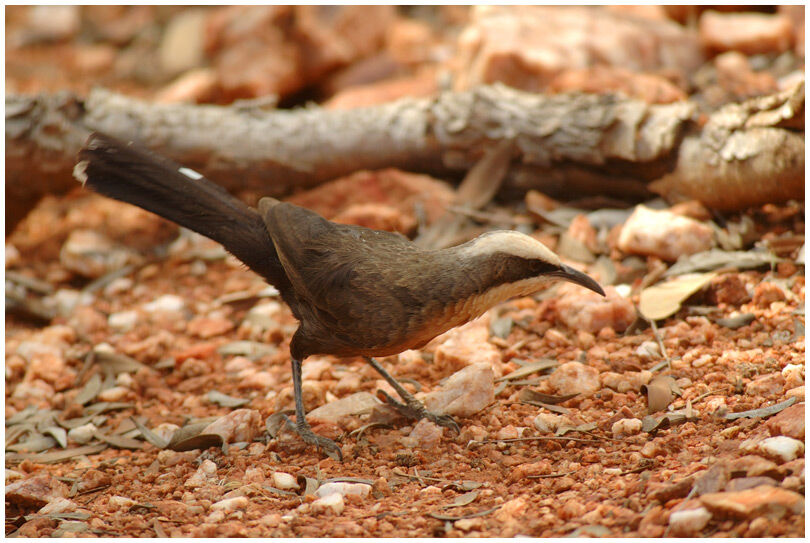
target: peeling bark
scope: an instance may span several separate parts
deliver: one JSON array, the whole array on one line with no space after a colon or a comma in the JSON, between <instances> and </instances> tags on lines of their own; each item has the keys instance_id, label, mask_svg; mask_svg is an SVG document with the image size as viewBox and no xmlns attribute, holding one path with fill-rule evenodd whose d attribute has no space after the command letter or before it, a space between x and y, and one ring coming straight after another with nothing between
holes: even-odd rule
<instances>
[{"instance_id":1,"label":"peeling bark","mask_svg":"<svg viewBox=\"0 0 810 543\"><path fill-rule=\"evenodd\" d=\"M122 139L137 140L206 175L233 192L248 189L278 197L362 169L393 167L447 177L459 177L472 167L492 141L513 140L516 157L502 190L506 192L535 188L561 198L600 194L633 199L648 196L648 182L695 165L683 162L708 158L681 150L682 139L707 137L695 122L697 107L688 101L656 106L614 95L565 94L548 96L522 92L498 84L464 92L446 92L433 99L407 99L379 106L341 111L314 107L288 111L267 111L234 107L150 103L102 90L95 90L83 101L70 95L14 96L6 97L6 136L7 232L43 194L64 192L76 187L71 175L76 153L90 131L101 130ZM803 142L780 126L771 128L795 143L783 148L788 155L772 168L803 163Z\"/></svg>"}]
</instances>

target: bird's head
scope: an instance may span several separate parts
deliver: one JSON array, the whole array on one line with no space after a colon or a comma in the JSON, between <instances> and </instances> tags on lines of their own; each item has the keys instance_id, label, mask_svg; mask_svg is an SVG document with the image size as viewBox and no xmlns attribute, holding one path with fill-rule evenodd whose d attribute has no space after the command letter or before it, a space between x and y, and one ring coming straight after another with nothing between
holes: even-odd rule
<instances>
[{"instance_id":1,"label":"bird's head","mask_svg":"<svg viewBox=\"0 0 810 543\"><path fill-rule=\"evenodd\" d=\"M562 263L557 255L540 242L530 236L514 231L492 231L484 234L458 247L459 255L475 265L480 272L485 272L488 288L498 288L510 297L529 294L541 289L550 282L557 280L565 280L579 285L605 296L605 292L595 280L582 272Z\"/></svg>"}]
</instances>

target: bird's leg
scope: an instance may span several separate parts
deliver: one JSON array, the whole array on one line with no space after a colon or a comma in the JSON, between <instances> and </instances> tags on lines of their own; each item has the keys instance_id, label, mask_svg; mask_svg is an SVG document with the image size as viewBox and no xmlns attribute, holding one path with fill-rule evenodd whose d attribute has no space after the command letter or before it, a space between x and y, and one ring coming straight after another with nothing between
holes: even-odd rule
<instances>
[{"instance_id":1,"label":"bird's leg","mask_svg":"<svg viewBox=\"0 0 810 543\"><path fill-rule=\"evenodd\" d=\"M412 395L372 357L364 357L369 364L392 386L397 393L404 401L404 403L397 401L384 391L380 391L385 396L387 403L393 407L402 415L411 420L427 419L438 425L453 429L457 434L460 433L459 426L451 416L438 414L428 411L424 405Z\"/></svg>"},{"instance_id":2,"label":"bird's leg","mask_svg":"<svg viewBox=\"0 0 810 543\"><path fill-rule=\"evenodd\" d=\"M284 417L289 426L293 427L296 432L300 435L304 442L317 446L319 450L323 450L329 457L336 458L342 462L343 458L342 452L338 445L332 440L314 433L311 428L305 417L306 414L303 402L302 387L302 378L301 361L294 359L292 361L292 373L294 393L296 421L293 424L288 417Z\"/></svg>"}]
</instances>

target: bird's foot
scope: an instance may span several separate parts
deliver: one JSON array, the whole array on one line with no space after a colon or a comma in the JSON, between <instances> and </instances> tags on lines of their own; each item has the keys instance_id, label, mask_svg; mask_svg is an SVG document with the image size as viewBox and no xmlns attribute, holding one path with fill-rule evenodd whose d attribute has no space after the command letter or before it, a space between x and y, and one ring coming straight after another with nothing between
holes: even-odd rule
<instances>
[{"instance_id":1,"label":"bird's foot","mask_svg":"<svg viewBox=\"0 0 810 543\"><path fill-rule=\"evenodd\" d=\"M378 394L382 394L387 404L392 406L395 410L403 416L411 420L417 420L426 419L440 426L452 429L456 434L460 434L460 428L454 419L449 415L434 413L430 411L420 402L413 397L407 398L404 403L395 399L383 390L378 390Z\"/></svg>"},{"instance_id":2,"label":"bird's foot","mask_svg":"<svg viewBox=\"0 0 810 543\"><path fill-rule=\"evenodd\" d=\"M297 433L306 444L314 445L321 451L328 456L336 460L343 461L343 456L342 451L335 441L314 433L306 420L300 421L292 422L290 418L284 415L287 426Z\"/></svg>"}]
</instances>

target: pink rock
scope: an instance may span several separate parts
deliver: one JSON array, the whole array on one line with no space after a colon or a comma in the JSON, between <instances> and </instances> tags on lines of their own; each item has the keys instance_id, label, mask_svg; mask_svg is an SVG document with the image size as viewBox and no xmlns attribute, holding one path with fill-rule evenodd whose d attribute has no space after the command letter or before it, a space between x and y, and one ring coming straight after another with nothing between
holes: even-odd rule
<instances>
[{"instance_id":1,"label":"pink rock","mask_svg":"<svg viewBox=\"0 0 810 543\"><path fill-rule=\"evenodd\" d=\"M412 231L416 226L415 217L401 212L394 207L382 204L372 203L352 204L333 218L334 222L357 225L373 229L391 231L406 234Z\"/></svg>"},{"instance_id":2,"label":"pink rock","mask_svg":"<svg viewBox=\"0 0 810 543\"><path fill-rule=\"evenodd\" d=\"M663 68L678 70L685 74L702 64L702 56L695 33L670 21L644 19L598 7L546 6L479 6L472 9L470 23L459 36L457 59L457 88L466 89L498 81L516 88L532 91L543 90L550 81L563 72L598 65L619 66L639 72L654 71Z\"/></svg>"},{"instance_id":3,"label":"pink rock","mask_svg":"<svg viewBox=\"0 0 810 543\"><path fill-rule=\"evenodd\" d=\"M415 446L424 449L430 449L434 447L441 441L443 433L443 428L428 420L422 418L414 427L408 437L413 440Z\"/></svg>"},{"instance_id":4,"label":"pink rock","mask_svg":"<svg viewBox=\"0 0 810 543\"><path fill-rule=\"evenodd\" d=\"M769 53L781 53L792 47L794 38L792 26L788 18L781 14L747 13L720 13L713 11L702 12L698 25L700 42L706 49L717 52L734 50L749 55Z\"/></svg>"},{"instance_id":5,"label":"pink rock","mask_svg":"<svg viewBox=\"0 0 810 543\"><path fill-rule=\"evenodd\" d=\"M655 256L670 261L676 260L682 255L687 255L705 251L711 248L713 243L713 231L709 226L689 218L675 214L665 210L654 210L639 204L623 226L618 241L618 248L623 252Z\"/></svg>"},{"instance_id":6,"label":"pink rock","mask_svg":"<svg viewBox=\"0 0 810 543\"><path fill-rule=\"evenodd\" d=\"M765 425L773 436L781 435L804 441L805 435L805 403L801 403L792 405L768 420Z\"/></svg>"},{"instance_id":7,"label":"pink rock","mask_svg":"<svg viewBox=\"0 0 810 543\"><path fill-rule=\"evenodd\" d=\"M6 501L27 510L33 509L37 510L58 498L67 498L68 492L67 486L61 482L47 474L43 474L14 482L5 487L5 497Z\"/></svg>"},{"instance_id":8,"label":"pink rock","mask_svg":"<svg viewBox=\"0 0 810 543\"><path fill-rule=\"evenodd\" d=\"M261 414L257 410L249 409L238 409L213 422L204 429L201 433L206 434L220 434L226 443L241 442L251 442L257 433L262 422Z\"/></svg>"},{"instance_id":9,"label":"pink rock","mask_svg":"<svg viewBox=\"0 0 810 543\"><path fill-rule=\"evenodd\" d=\"M662 104L685 100L688 95L666 78L656 74L640 73L616 66L602 66L598 65L589 68L564 71L549 83L549 91L555 93L576 91L596 94L615 93L619 92L629 97L639 99L652 104Z\"/></svg>"},{"instance_id":10,"label":"pink rock","mask_svg":"<svg viewBox=\"0 0 810 543\"><path fill-rule=\"evenodd\" d=\"M477 319L446 333L437 340L442 342L436 349L434 355L434 364L443 371L454 371L473 364L486 363L495 371L500 372L501 352L488 341L489 335L489 319L486 317Z\"/></svg>"},{"instance_id":11,"label":"pink rock","mask_svg":"<svg viewBox=\"0 0 810 543\"><path fill-rule=\"evenodd\" d=\"M559 286L558 293L559 297L556 304L556 309L559 319L569 328L573 330L582 330L595 334L606 327L622 333L636 318L635 308L630 300L619 295L615 288L611 286L604 286L606 298L596 293L571 284L564 284Z\"/></svg>"},{"instance_id":12,"label":"pink rock","mask_svg":"<svg viewBox=\"0 0 810 543\"><path fill-rule=\"evenodd\" d=\"M760 486L752 489L734 492L722 492L712 493L701 496L700 500L704 506L718 516L746 519L751 519L761 516L766 516L777 519L791 513L800 515L804 510L804 498L798 493L776 487Z\"/></svg>"},{"instance_id":13,"label":"pink rock","mask_svg":"<svg viewBox=\"0 0 810 543\"><path fill-rule=\"evenodd\" d=\"M765 398L777 395L781 393L784 387L785 380L780 372L773 372L773 373L759 377L747 384L745 388L746 394L755 397Z\"/></svg>"},{"instance_id":14,"label":"pink rock","mask_svg":"<svg viewBox=\"0 0 810 543\"><path fill-rule=\"evenodd\" d=\"M457 372L450 376L440 390L429 393L425 398L424 403L428 410L441 414L455 415L465 417L476 413L483 409L494 400L494 376L491 365L485 362L471 365Z\"/></svg>"},{"instance_id":15,"label":"pink rock","mask_svg":"<svg viewBox=\"0 0 810 543\"><path fill-rule=\"evenodd\" d=\"M370 412L373 408L381 403L375 396L368 392L362 391L331 402L311 410L308 414L307 418L313 420L318 420L326 422L336 423L342 418L348 416L365 414ZM397 394L392 394L395 398Z\"/></svg>"},{"instance_id":16,"label":"pink rock","mask_svg":"<svg viewBox=\"0 0 810 543\"><path fill-rule=\"evenodd\" d=\"M568 362L556 368L549 378L549 383L558 395L564 395L577 393L583 396L588 396L596 392L600 389L599 376L598 371L594 368L578 362Z\"/></svg>"}]
</instances>

